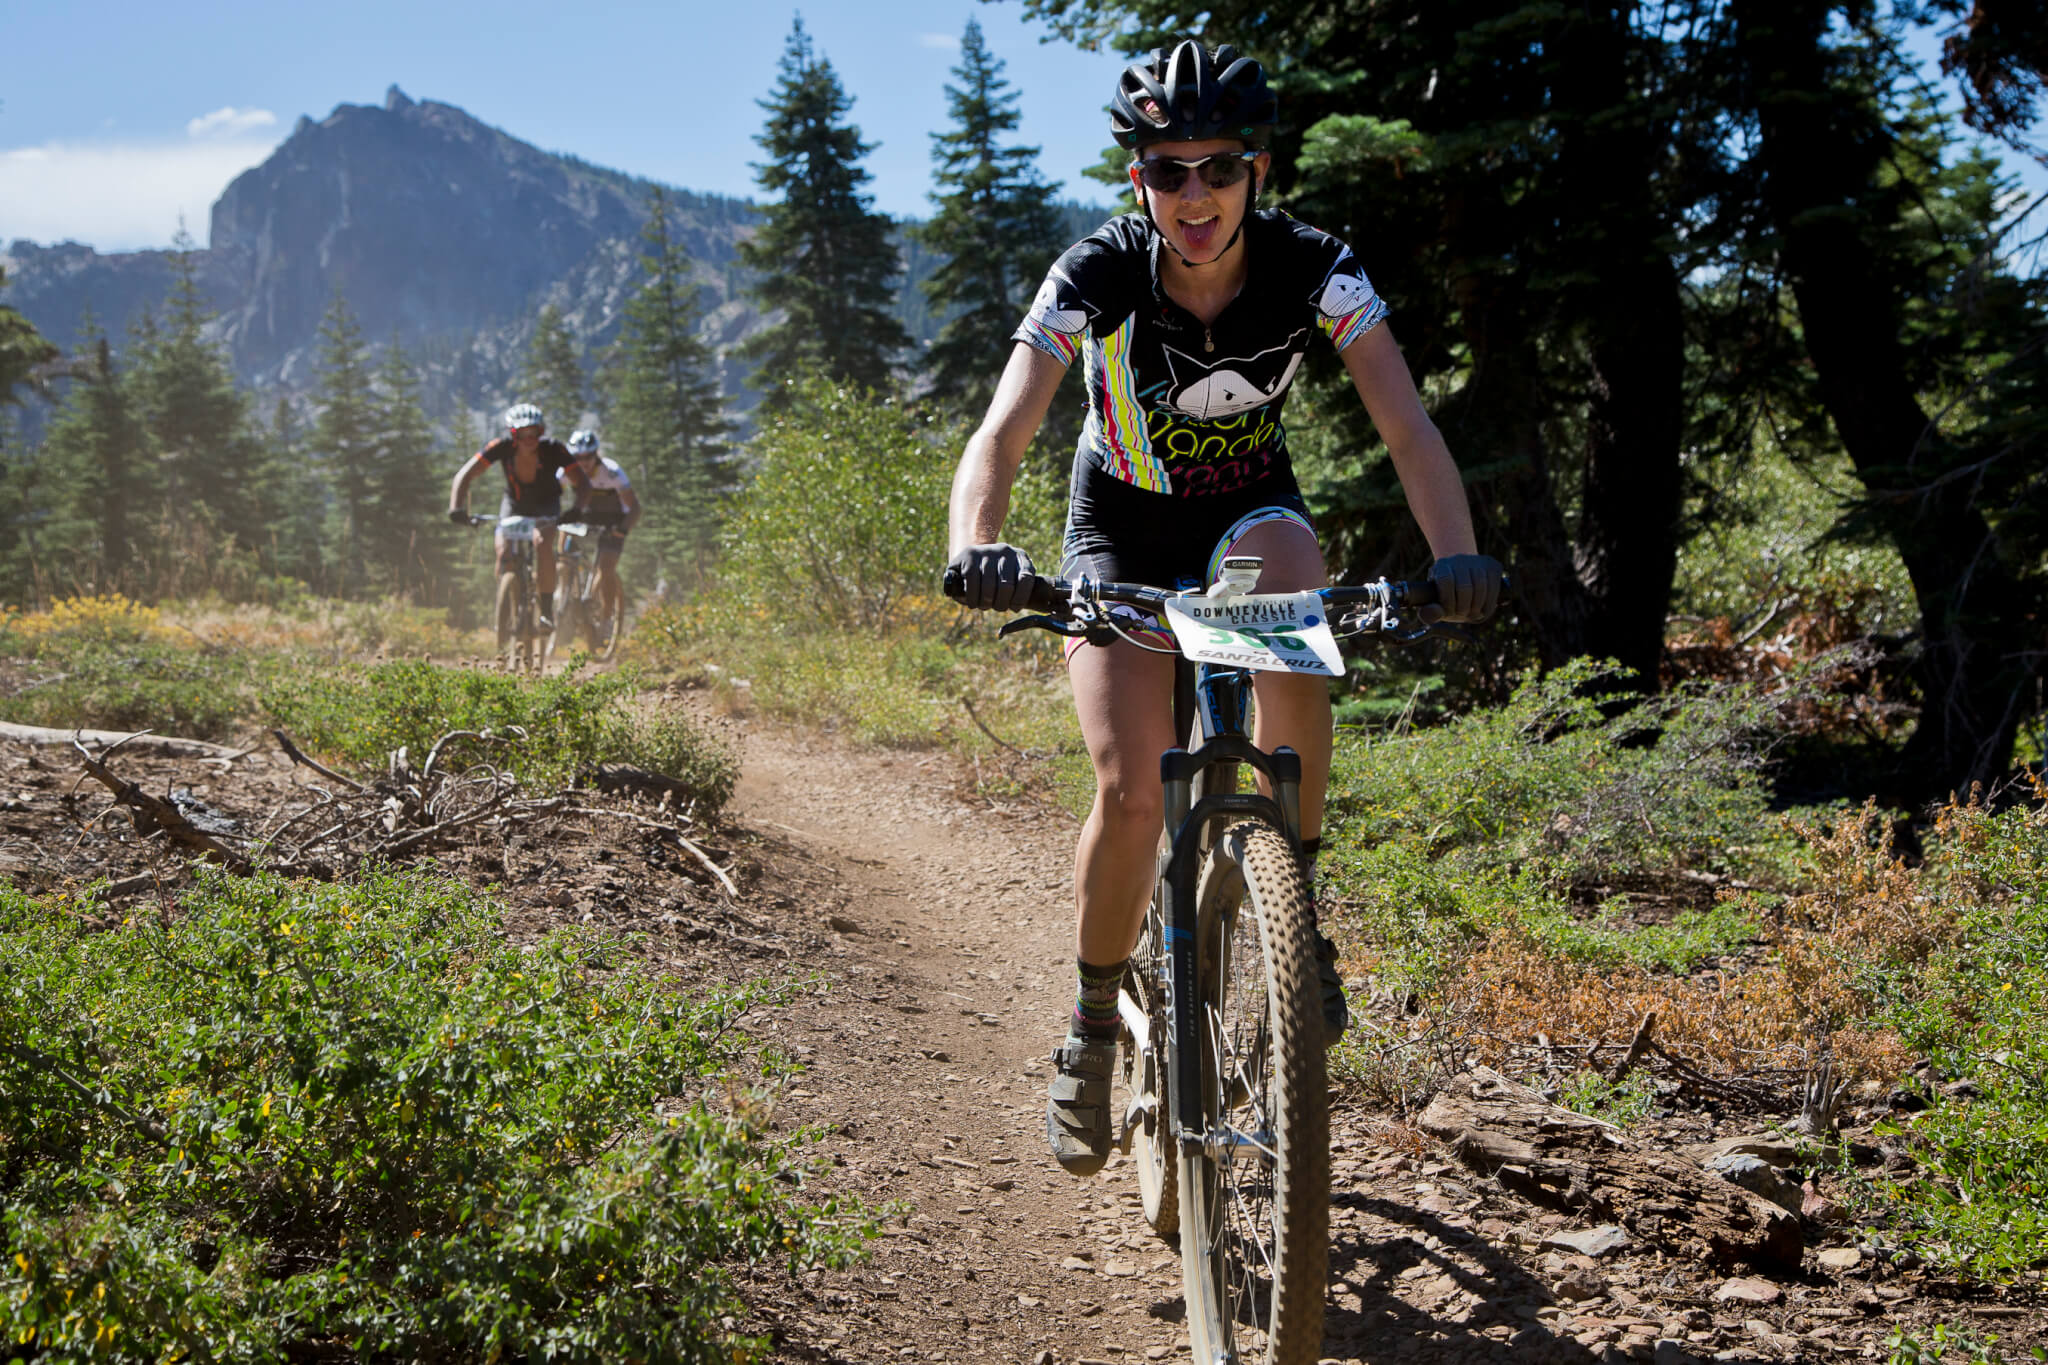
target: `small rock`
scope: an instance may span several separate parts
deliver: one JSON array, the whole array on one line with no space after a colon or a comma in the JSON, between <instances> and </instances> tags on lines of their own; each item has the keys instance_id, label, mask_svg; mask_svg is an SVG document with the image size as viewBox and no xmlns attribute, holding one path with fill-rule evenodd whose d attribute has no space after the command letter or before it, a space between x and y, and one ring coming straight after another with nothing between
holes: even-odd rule
<instances>
[{"instance_id":1,"label":"small rock","mask_svg":"<svg viewBox=\"0 0 2048 1365\"><path fill-rule=\"evenodd\" d=\"M1127 1278L1135 1276L1138 1272L1137 1266L1133 1262L1117 1259L1111 1259L1104 1265L1102 1273L1106 1276L1116 1278Z\"/></svg>"},{"instance_id":2,"label":"small rock","mask_svg":"<svg viewBox=\"0 0 2048 1365\"><path fill-rule=\"evenodd\" d=\"M1043 1350L1034 1358L1033 1365L1056 1365L1055 1355L1049 1350Z\"/></svg>"},{"instance_id":3,"label":"small rock","mask_svg":"<svg viewBox=\"0 0 2048 1365\"><path fill-rule=\"evenodd\" d=\"M1562 1299L1577 1302L1598 1298L1606 1293L1608 1288L1606 1280L1596 1272L1584 1269L1575 1269L1560 1280L1556 1286L1556 1292Z\"/></svg>"},{"instance_id":4,"label":"small rock","mask_svg":"<svg viewBox=\"0 0 2048 1365\"><path fill-rule=\"evenodd\" d=\"M1863 1259L1861 1251L1855 1247L1826 1248L1817 1253L1816 1259L1822 1269L1837 1274L1851 1272L1859 1267Z\"/></svg>"},{"instance_id":5,"label":"small rock","mask_svg":"<svg viewBox=\"0 0 2048 1365\"><path fill-rule=\"evenodd\" d=\"M1076 1256L1070 1256L1063 1259L1060 1265L1061 1269L1071 1271L1092 1271L1093 1267L1088 1261Z\"/></svg>"},{"instance_id":6,"label":"small rock","mask_svg":"<svg viewBox=\"0 0 2048 1365\"><path fill-rule=\"evenodd\" d=\"M1042 1306L1043 1300L1033 1296L1019 1293L1016 1297L1016 1301L1022 1308L1033 1309Z\"/></svg>"},{"instance_id":7,"label":"small rock","mask_svg":"<svg viewBox=\"0 0 2048 1365\"><path fill-rule=\"evenodd\" d=\"M1736 1152L1713 1158L1704 1169L1797 1215L1802 1201L1802 1191L1772 1165L1758 1157Z\"/></svg>"},{"instance_id":8,"label":"small rock","mask_svg":"<svg viewBox=\"0 0 2048 1365\"><path fill-rule=\"evenodd\" d=\"M1603 1225L1587 1230L1548 1234L1541 1243L1544 1248L1571 1252L1596 1259L1613 1253L1627 1246L1630 1240L1628 1236L1619 1226Z\"/></svg>"},{"instance_id":9,"label":"small rock","mask_svg":"<svg viewBox=\"0 0 2048 1365\"><path fill-rule=\"evenodd\" d=\"M1716 1302L1773 1306L1783 1300L1783 1292L1777 1285L1769 1281L1753 1278L1736 1278L1726 1281L1713 1295Z\"/></svg>"},{"instance_id":10,"label":"small rock","mask_svg":"<svg viewBox=\"0 0 2048 1365\"><path fill-rule=\"evenodd\" d=\"M1173 1353L1170 1347L1156 1345L1146 1349L1145 1355L1148 1360L1161 1360Z\"/></svg>"},{"instance_id":11,"label":"small rock","mask_svg":"<svg viewBox=\"0 0 2048 1365\"><path fill-rule=\"evenodd\" d=\"M864 933L858 922L846 917L838 915L827 915L826 920L827 926L834 932L842 934L855 935Z\"/></svg>"}]
</instances>

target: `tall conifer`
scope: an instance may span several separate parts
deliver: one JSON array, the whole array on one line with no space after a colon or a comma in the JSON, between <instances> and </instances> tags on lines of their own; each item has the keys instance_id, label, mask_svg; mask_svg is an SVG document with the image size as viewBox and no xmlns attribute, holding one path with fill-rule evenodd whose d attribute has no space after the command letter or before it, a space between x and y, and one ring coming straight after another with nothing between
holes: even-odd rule
<instances>
[{"instance_id":1,"label":"tall conifer","mask_svg":"<svg viewBox=\"0 0 2048 1365\"><path fill-rule=\"evenodd\" d=\"M810 36L797 18L785 50L774 95L761 103L770 116L757 141L768 157L756 166L758 185L775 199L764 207L761 228L739 248L743 262L763 275L752 294L766 309L782 311L782 320L751 338L743 351L763 362L757 384L771 413L780 406L781 385L803 368L819 368L835 378L878 389L889 386L892 362L910 341L894 314L899 258L887 217L871 211L872 197L860 191L871 175L857 163L874 149L845 118L853 105L829 61L814 52Z\"/></svg>"},{"instance_id":2,"label":"tall conifer","mask_svg":"<svg viewBox=\"0 0 2048 1365\"><path fill-rule=\"evenodd\" d=\"M922 286L936 313L952 314L925 355L933 398L977 419L990 401L1005 358L1007 339L1024 313L1044 273L1063 246L1061 217L1034 164L1040 148L1001 145L1019 126L1018 97L1002 74L1004 64L989 52L978 22L970 17L963 35L960 64L952 72L959 84L946 86L953 129L932 134L936 215L916 231L922 244L948 259Z\"/></svg>"},{"instance_id":3,"label":"tall conifer","mask_svg":"<svg viewBox=\"0 0 2048 1365\"><path fill-rule=\"evenodd\" d=\"M228 363L218 347L203 335L210 316L200 295L193 242L181 226L171 254L173 280L162 324L150 324L136 356L136 389L168 488L169 515L188 530L194 513L204 511L212 525L205 530L225 532L244 548L256 549L269 543L269 522L281 509L280 471L251 425L247 399L237 388Z\"/></svg>"},{"instance_id":4,"label":"tall conifer","mask_svg":"<svg viewBox=\"0 0 2048 1365\"><path fill-rule=\"evenodd\" d=\"M417 367L394 337L377 372L369 480L364 495L369 518L364 539L369 581L424 602L436 596L447 581L448 541L439 531L447 470L437 468L437 440L422 406Z\"/></svg>"},{"instance_id":5,"label":"tall conifer","mask_svg":"<svg viewBox=\"0 0 2048 1365\"><path fill-rule=\"evenodd\" d=\"M712 353L697 332L701 308L689 258L674 235L669 198L662 188L650 191L648 221L643 231L646 282L628 304L610 371L609 417L604 432L604 451L625 467L645 505L634 562L671 578L695 576L714 542L724 501L734 479L728 419Z\"/></svg>"},{"instance_id":6,"label":"tall conifer","mask_svg":"<svg viewBox=\"0 0 2048 1365\"><path fill-rule=\"evenodd\" d=\"M519 400L536 403L542 407L551 433L563 440L582 420L589 385L577 357L574 339L557 308L551 304L543 306L536 318L535 329L528 346L518 394Z\"/></svg>"},{"instance_id":7,"label":"tall conifer","mask_svg":"<svg viewBox=\"0 0 2048 1365\"><path fill-rule=\"evenodd\" d=\"M372 383L368 354L360 329L338 289L320 327L322 349L315 399L318 409L310 440L313 457L319 461L332 488L331 586L343 596L361 592L370 580L371 523L377 504L371 492L380 416Z\"/></svg>"},{"instance_id":8,"label":"tall conifer","mask_svg":"<svg viewBox=\"0 0 2048 1365\"><path fill-rule=\"evenodd\" d=\"M87 318L84 330L88 359L50 430L38 464L48 513L38 563L39 586L48 594L121 590L140 595L149 589L150 529L160 504L161 482L130 375L116 366L111 346Z\"/></svg>"}]
</instances>

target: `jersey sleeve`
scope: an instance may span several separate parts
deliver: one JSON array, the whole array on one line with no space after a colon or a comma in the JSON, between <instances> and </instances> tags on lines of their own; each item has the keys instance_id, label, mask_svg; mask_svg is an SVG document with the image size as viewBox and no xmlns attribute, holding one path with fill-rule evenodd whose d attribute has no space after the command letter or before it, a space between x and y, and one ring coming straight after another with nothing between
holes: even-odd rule
<instances>
[{"instance_id":1,"label":"jersey sleeve","mask_svg":"<svg viewBox=\"0 0 2048 1365\"><path fill-rule=\"evenodd\" d=\"M486 465L497 464L509 458L515 448L514 442L506 438L498 438L488 443L477 455Z\"/></svg>"},{"instance_id":2,"label":"jersey sleeve","mask_svg":"<svg viewBox=\"0 0 2048 1365\"><path fill-rule=\"evenodd\" d=\"M1302 263L1308 267L1306 282L1318 326L1339 352L1384 320L1388 311L1350 247L1340 239L1295 220L1290 219Z\"/></svg>"},{"instance_id":3,"label":"jersey sleeve","mask_svg":"<svg viewBox=\"0 0 2048 1365\"><path fill-rule=\"evenodd\" d=\"M1066 250L1051 267L1025 317L1011 337L1069 365L1093 327L1104 317L1120 318L1130 310L1119 306L1118 299L1129 292L1132 277L1128 233L1119 232L1115 221ZM1141 256L1135 278L1145 280L1145 268Z\"/></svg>"}]
</instances>

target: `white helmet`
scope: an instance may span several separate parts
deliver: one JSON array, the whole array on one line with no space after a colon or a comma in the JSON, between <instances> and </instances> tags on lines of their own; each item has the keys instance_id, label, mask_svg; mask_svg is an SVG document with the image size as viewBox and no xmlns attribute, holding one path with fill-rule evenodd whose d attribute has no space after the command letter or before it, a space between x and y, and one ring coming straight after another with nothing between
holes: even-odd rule
<instances>
[{"instance_id":1,"label":"white helmet","mask_svg":"<svg viewBox=\"0 0 2048 1365\"><path fill-rule=\"evenodd\" d=\"M542 410L538 406L531 403L519 403L508 408L504 415L504 421L509 430L517 430L526 427L545 427Z\"/></svg>"},{"instance_id":2,"label":"white helmet","mask_svg":"<svg viewBox=\"0 0 2048 1365\"><path fill-rule=\"evenodd\" d=\"M596 453L599 448L599 439L596 432L588 429L578 429L571 434L567 442L567 448L574 455Z\"/></svg>"}]
</instances>

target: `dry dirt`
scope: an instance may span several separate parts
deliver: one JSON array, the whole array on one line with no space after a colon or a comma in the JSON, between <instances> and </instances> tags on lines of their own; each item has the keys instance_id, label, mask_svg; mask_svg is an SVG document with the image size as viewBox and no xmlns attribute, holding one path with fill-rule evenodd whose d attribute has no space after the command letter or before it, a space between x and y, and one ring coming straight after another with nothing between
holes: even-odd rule
<instances>
[{"instance_id":1,"label":"dry dirt","mask_svg":"<svg viewBox=\"0 0 2048 1365\"><path fill-rule=\"evenodd\" d=\"M982 1361L1061 1365L1187 1359L1175 1253L1144 1227L1131 1166L1120 1160L1088 1181L1063 1176L1042 1147L1044 1060L1070 1004L1072 820L1044 806L992 807L976 799L947 754L876 753L757 722L742 728L743 782L727 821L700 841L740 882L735 904L701 867L628 823L585 818L442 856L443 867L502 888L516 933L571 919L636 931L643 950L686 980L796 972L815 985L755 1028L807 1064L775 1101L775 1127L818 1126L821 1184L904 1206L860 1269L798 1277L761 1271L744 1284L781 1362ZM1886 1336L1942 1320L2016 1348L2043 1338L2048 1315L2037 1292L1974 1292L1863 1255L1852 1269L1825 1270L1816 1253L1855 1246L1849 1229L1811 1220L1804 1272L1776 1280L1744 1280L1635 1245L1597 1260L1544 1244L1586 1223L1540 1210L1467 1170L1401 1119L1339 1096L1333 1113L1332 1276L1325 1355L1334 1362L1887 1360ZM63 751L0 743L0 869L13 883L45 891L149 869L152 854ZM186 785L225 818L257 822L308 780L279 754L261 750L227 764L139 757L116 765L155 791ZM1675 1143L1767 1127L1759 1118L1679 1109L1649 1124L1648 1139Z\"/></svg>"}]
</instances>

